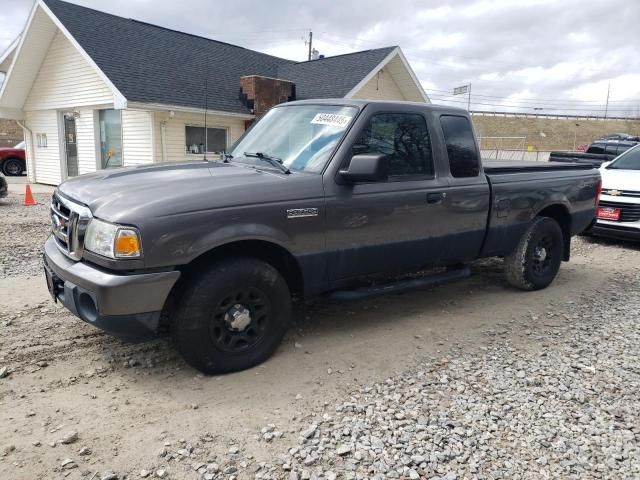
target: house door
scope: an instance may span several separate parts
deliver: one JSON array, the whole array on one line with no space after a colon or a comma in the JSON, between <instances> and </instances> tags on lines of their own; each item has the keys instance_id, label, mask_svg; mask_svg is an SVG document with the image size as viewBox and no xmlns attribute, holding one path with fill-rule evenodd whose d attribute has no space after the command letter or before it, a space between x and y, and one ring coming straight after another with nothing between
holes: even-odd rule
<instances>
[{"instance_id":1,"label":"house door","mask_svg":"<svg viewBox=\"0 0 640 480\"><path fill-rule=\"evenodd\" d=\"M78 176L79 172L78 165L77 140L76 131L76 121L73 115L64 114L65 153L66 165L66 173L67 177L73 177Z\"/></svg>"}]
</instances>

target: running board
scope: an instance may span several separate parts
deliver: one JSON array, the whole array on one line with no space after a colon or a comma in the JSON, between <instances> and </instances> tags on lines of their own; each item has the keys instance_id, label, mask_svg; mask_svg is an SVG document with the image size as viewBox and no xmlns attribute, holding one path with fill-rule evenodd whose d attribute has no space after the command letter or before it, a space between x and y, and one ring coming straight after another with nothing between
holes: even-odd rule
<instances>
[{"instance_id":1,"label":"running board","mask_svg":"<svg viewBox=\"0 0 640 480\"><path fill-rule=\"evenodd\" d=\"M404 292L441 284L463 279L469 277L471 273L469 266L465 266L456 269L448 270L444 272L425 276L417 278L413 278L396 282L368 287L364 287L348 290L339 290L332 292L327 295L329 299L336 301L350 301L372 297L389 293L393 293Z\"/></svg>"}]
</instances>

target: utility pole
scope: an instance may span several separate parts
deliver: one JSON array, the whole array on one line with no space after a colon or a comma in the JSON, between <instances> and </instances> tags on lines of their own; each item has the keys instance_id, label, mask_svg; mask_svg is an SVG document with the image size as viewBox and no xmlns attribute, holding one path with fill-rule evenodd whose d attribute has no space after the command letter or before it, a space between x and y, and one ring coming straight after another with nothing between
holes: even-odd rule
<instances>
[{"instance_id":1,"label":"utility pole","mask_svg":"<svg viewBox=\"0 0 640 480\"><path fill-rule=\"evenodd\" d=\"M471 94L471 83L469 83L468 88L468 106L467 110L470 112Z\"/></svg>"},{"instance_id":2,"label":"utility pole","mask_svg":"<svg viewBox=\"0 0 640 480\"><path fill-rule=\"evenodd\" d=\"M608 85L607 93L605 111L604 116L605 120L607 118L609 101L610 93L610 82Z\"/></svg>"},{"instance_id":3,"label":"utility pole","mask_svg":"<svg viewBox=\"0 0 640 480\"><path fill-rule=\"evenodd\" d=\"M313 34L311 30L309 31L308 48L308 61L311 61L312 57L312 42Z\"/></svg>"}]
</instances>

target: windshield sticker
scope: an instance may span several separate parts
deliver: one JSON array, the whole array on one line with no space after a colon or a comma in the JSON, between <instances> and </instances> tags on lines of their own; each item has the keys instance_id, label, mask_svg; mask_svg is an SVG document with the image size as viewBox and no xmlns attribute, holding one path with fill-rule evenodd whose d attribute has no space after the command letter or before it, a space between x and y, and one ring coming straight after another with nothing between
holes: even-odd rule
<instances>
[{"instance_id":1,"label":"windshield sticker","mask_svg":"<svg viewBox=\"0 0 640 480\"><path fill-rule=\"evenodd\" d=\"M345 127L348 125L352 118L351 116L343 115L339 114L323 113L317 113L310 123L313 124L325 125L337 127Z\"/></svg>"}]
</instances>

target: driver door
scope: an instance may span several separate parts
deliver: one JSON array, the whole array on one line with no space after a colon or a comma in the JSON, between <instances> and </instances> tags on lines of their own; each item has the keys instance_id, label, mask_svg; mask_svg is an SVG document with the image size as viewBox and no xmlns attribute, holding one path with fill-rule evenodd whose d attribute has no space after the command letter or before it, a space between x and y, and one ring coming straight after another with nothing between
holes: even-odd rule
<instances>
[{"instance_id":1,"label":"driver door","mask_svg":"<svg viewBox=\"0 0 640 480\"><path fill-rule=\"evenodd\" d=\"M447 178L439 178L435 171L431 141L425 117L419 112L373 111L352 145L350 155L365 153L385 154L390 162L390 175L388 181L347 184L336 184L327 189L327 245L330 252L330 278L333 282L380 272L390 272L412 270L428 263L437 263L439 252L443 252L447 234L440 228L447 223L440 220L448 213L442 208L448 186Z\"/></svg>"}]
</instances>

